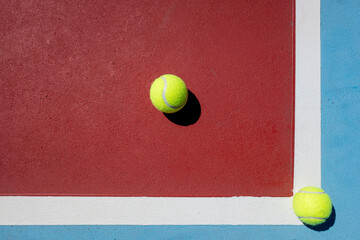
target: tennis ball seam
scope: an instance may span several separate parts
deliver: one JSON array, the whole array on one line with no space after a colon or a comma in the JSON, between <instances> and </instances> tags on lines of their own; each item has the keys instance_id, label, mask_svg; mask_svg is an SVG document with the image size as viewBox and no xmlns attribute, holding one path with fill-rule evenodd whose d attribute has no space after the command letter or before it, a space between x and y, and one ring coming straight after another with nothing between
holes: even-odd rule
<instances>
[{"instance_id":1,"label":"tennis ball seam","mask_svg":"<svg viewBox=\"0 0 360 240\"><path fill-rule=\"evenodd\" d=\"M173 106L168 102L166 98L167 82L166 78L164 76L160 77L163 79L164 83L164 87L162 93L162 97L165 104L169 107L175 109L177 109L183 106L185 104L183 103L182 105L178 106Z\"/></svg>"},{"instance_id":2,"label":"tennis ball seam","mask_svg":"<svg viewBox=\"0 0 360 240\"><path fill-rule=\"evenodd\" d=\"M326 220L327 218L314 217L310 217L298 216L299 219L303 218L306 219L311 219L322 220Z\"/></svg>"},{"instance_id":3,"label":"tennis ball seam","mask_svg":"<svg viewBox=\"0 0 360 240\"><path fill-rule=\"evenodd\" d=\"M324 192L319 192L305 191L300 191L297 193L307 193L320 194L327 194Z\"/></svg>"}]
</instances>

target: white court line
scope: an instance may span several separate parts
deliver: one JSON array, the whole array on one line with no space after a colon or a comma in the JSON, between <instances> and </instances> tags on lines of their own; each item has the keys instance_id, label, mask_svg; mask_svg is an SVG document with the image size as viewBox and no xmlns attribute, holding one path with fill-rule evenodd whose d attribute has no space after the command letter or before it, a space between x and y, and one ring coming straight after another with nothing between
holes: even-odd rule
<instances>
[{"instance_id":1,"label":"white court line","mask_svg":"<svg viewBox=\"0 0 360 240\"><path fill-rule=\"evenodd\" d=\"M298 225L302 224L292 212L292 197L252 197L196 198L116 197L0 197L0 225L58 225L99 224L160 225L226 224L233 225ZM294 191L306 185L321 186L320 119L320 0L297 0L296 5L296 73L295 128L295 152Z\"/></svg>"}]
</instances>

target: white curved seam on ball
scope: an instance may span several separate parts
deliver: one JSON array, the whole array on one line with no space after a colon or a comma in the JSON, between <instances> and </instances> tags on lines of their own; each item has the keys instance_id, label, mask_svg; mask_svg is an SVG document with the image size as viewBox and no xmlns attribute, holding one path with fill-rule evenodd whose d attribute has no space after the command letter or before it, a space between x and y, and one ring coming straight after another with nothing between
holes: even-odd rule
<instances>
[{"instance_id":1,"label":"white curved seam on ball","mask_svg":"<svg viewBox=\"0 0 360 240\"><path fill-rule=\"evenodd\" d=\"M310 219L322 220L326 220L326 218L312 217L303 217L299 216L298 218L301 219L299 218Z\"/></svg>"},{"instance_id":2,"label":"white curved seam on ball","mask_svg":"<svg viewBox=\"0 0 360 240\"><path fill-rule=\"evenodd\" d=\"M170 104L168 102L166 98L166 94L165 96L167 87L167 82L165 77L160 77L162 78L164 82L164 86L163 90L162 95L163 100L166 105L171 108L176 109L180 107L182 106L177 107L173 106Z\"/></svg>"},{"instance_id":3,"label":"white curved seam on ball","mask_svg":"<svg viewBox=\"0 0 360 240\"><path fill-rule=\"evenodd\" d=\"M327 194L324 192L317 192L303 191L299 191L299 193L307 193L320 194Z\"/></svg>"}]
</instances>

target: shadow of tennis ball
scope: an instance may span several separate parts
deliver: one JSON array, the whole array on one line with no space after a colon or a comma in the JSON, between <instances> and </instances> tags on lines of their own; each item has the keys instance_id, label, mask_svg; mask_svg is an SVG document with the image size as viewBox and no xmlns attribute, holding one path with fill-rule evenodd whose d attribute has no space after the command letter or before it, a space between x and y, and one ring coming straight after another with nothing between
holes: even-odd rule
<instances>
[{"instance_id":1,"label":"shadow of tennis ball","mask_svg":"<svg viewBox=\"0 0 360 240\"><path fill-rule=\"evenodd\" d=\"M188 99L186 105L179 111L175 113L164 113L164 115L167 119L176 124L182 126L188 126L194 124L199 120L201 113L201 106L199 101L195 95L189 90L188 91Z\"/></svg>"}]
</instances>

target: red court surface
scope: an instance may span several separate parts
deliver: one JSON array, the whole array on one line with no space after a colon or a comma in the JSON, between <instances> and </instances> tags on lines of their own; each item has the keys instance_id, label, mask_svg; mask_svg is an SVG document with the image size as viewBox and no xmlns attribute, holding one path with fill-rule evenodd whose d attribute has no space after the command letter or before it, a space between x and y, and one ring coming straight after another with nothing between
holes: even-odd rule
<instances>
[{"instance_id":1,"label":"red court surface","mask_svg":"<svg viewBox=\"0 0 360 240\"><path fill-rule=\"evenodd\" d=\"M129 1L0 1L0 195L82 196L144 196L167 197L292 196L293 182L294 117L294 2L286 0L235 1ZM150 85L154 79L165 73L177 74L185 81L192 94L185 109L175 115L164 115L153 107L149 98Z\"/></svg>"}]
</instances>

